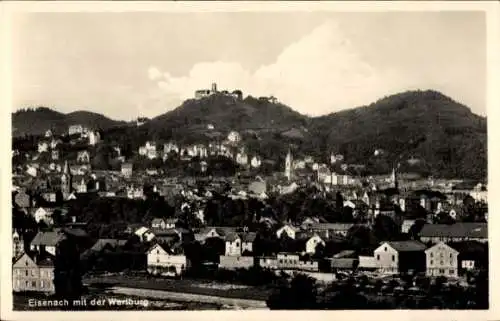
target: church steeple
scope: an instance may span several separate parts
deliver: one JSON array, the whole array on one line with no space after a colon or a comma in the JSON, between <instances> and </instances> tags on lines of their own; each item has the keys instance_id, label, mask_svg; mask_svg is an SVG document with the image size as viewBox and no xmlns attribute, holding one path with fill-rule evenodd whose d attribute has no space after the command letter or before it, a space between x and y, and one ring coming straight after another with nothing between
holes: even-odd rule
<instances>
[{"instance_id":1,"label":"church steeple","mask_svg":"<svg viewBox=\"0 0 500 321\"><path fill-rule=\"evenodd\" d=\"M71 193L72 179L67 160L65 162L63 170L63 173L61 177L61 191L63 195L63 198L66 199L69 195Z\"/></svg>"},{"instance_id":2,"label":"church steeple","mask_svg":"<svg viewBox=\"0 0 500 321\"><path fill-rule=\"evenodd\" d=\"M289 147L287 155L285 161L285 175L289 181L291 180L292 176L292 165L293 159L290 147Z\"/></svg>"}]
</instances>

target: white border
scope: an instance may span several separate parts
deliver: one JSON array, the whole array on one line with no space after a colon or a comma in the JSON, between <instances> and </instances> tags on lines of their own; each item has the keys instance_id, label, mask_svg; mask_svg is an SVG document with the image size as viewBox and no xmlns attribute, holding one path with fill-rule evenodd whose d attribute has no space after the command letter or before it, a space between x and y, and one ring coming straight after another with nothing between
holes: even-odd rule
<instances>
[{"instance_id":1,"label":"white border","mask_svg":"<svg viewBox=\"0 0 500 321\"><path fill-rule=\"evenodd\" d=\"M392 318L400 320L495 320L499 314L495 303L499 298L495 280L498 274L495 268L490 268L490 311L409 311L403 310L381 311L333 311L323 312L317 311L271 312L249 311L180 312L176 311L144 312L12 312L11 271L11 195L11 164L10 160L11 140L11 113L10 60L10 40L13 35L9 20L11 14L17 12L128 12L137 11L160 12L261 12L326 11L359 12L412 11L483 11L487 13L487 66L488 70L487 95L488 134L489 200L490 266L497 267L497 254L491 249L497 249L498 236L494 233L496 224L500 224L500 219L495 216L500 206L500 201L491 196L496 194L497 189L496 152L494 145L500 133L495 127L500 111L500 44L500 4L495 1L430 1L393 2L387 1L372 2L368 1L330 2L303 1L299 2L256 1L198 2L193 1L181 2L121 2L47 1L35 2L0 2L1 44L0 79L0 98L4 115L0 129L5 132L0 136L4 153L0 168L2 213L1 218L1 287L0 303L2 320L30 320L47 317L53 320L86 320L130 318L135 319L147 318L163 320L167 318L182 320L223 318L245 320L279 318L298 319L318 319L357 320L365 318Z\"/></svg>"}]
</instances>

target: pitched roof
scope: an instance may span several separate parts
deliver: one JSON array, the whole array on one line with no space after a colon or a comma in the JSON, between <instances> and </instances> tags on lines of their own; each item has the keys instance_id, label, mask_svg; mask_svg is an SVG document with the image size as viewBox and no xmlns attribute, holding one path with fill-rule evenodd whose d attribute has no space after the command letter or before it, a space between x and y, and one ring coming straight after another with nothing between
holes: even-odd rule
<instances>
[{"instance_id":1,"label":"pitched roof","mask_svg":"<svg viewBox=\"0 0 500 321\"><path fill-rule=\"evenodd\" d=\"M243 233L241 236L242 241L245 242L254 242L257 234L254 232L250 232L246 233Z\"/></svg>"},{"instance_id":2,"label":"pitched roof","mask_svg":"<svg viewBox=\"0 0 500 321\"><path fill-rule=\"evenodd\" d=\"M225 236L225 240L228 242L233 242L237 240L238 239L240 239L239 235L236 233L230 233Z\"/></svg>"},{"instance_id":3,"label":"pitched roof","mask_svg":"<svg viewBox=\"0 0 500 321\"><path fill-rule=\"evenodd\" d=\"M125 245L127 241L126 240L112 239L98 239L91 249L93 251L100 251L106 247L108 245L114 247Z\"/></svg>"},{"instance_id":4,"label":"pitched roof","mask_svg":"<svg viewBox=\"0 0 500 321\"><path fill-rule=\"evenodd\" d=\"M312 224L312 228L314 229L323 230L347 230L356 224L350 223L315 223L317 224Z\"/></svg>"},{"instance_id":5,"label":"pitched roof","mask_svg":"<svg viewBox=\"0 0 500 321\"><path fill-rule=\"evenodd\" d=\"M454 237L459 238L463 237L474 238L488 238L488 228L487 223L456 223L451 225L441 224L425 224L419 234L422 237Z\"/></svg>"},{"instance_id":6,"label":"pitched roof","mask_svg":"<svg viewBox=\"0 0 500 321\"><path fill-rule=\"evenodd\" d=\"M61 231L57 230L55 231L39 232L34 238L31 243L31 245L36 245L53 246L57 245L65 236L64 235Z\"/></svg>"},{"instance_id":7,"label":"pitched roof","mask_svg":"<svg viewBox=\"0 0 500 321\"><path fill-rule=\"evenodd\" d=\"M427 248L426 247L423 243L416 241L395 241L391 242L387 242L387 245L388 244L397 251L400 252L408 252L423 251Z\"/></svg>"}]
</instances>

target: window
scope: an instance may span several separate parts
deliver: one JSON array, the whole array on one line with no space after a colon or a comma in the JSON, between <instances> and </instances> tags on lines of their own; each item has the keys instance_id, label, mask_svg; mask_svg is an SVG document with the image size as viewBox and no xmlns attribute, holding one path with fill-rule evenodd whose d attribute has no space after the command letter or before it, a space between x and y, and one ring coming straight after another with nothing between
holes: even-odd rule
<instances>
[{"instance_id":1,"label":"window","mask_svg":"<svg viewBox=\"0 0 500 321\"><path fill-rule=\"evenodd\" d=\"M36 281L32 281L31 286L34 288L36 288Z\"/></svg>"},{"instance_id":2,"label":"window","mask_svg":"<svg viewBox=\"0 0 500 321\"><path fill-rule=\"evenodd\" d=\"M157 252L156 250L157 254L160 254L160 251L158 249Z\"/></svg>"},{"instance_id":3,"label":"window","mask_svg":"<svg viewBox=\"0 0 500 321\"><path fill-rule=\"evenodd\" d=\"M444 265L444 263L442 259L440 262L440 265Z\"/></svg>"},{"instance_id":4,"label":"window","mask_svg":"<svg viewBox=\"0 0 500 321\"><path fill-rule=\"evenodd\" d=\"M277 261L281 264L284 262L282 261L284 260L280 259Z\"/></svg>"},{"instance_id":5,"label":"window","mask_svg":"<svg viewBox=\"0 0 500 321\"><path fill-rule=\"evenodd\" d=\"M27 281L25 281L25 287L28 288L29 286L29 282Z\"/></svg>"},{"instance_id":6,"label":"window","mask_svg":"<svg viewBox=\"0 0 500 321\"><path fill-rule=\"evenodd\" d=\"M41 288L44 288L44 282L45 281L41 280L40 285Z\"/></svg>"},{"instance_id":7,"label":"window","mask_svg":"<svg viewBox=\"0 0 500 321\"><path fill-rule=\"evenodd\" d=\"M431 259L433 257L433 253L431 251L430 255Z\"/></svg>"},{"instance_id":8,"label":"window","mask_svg":"<svg viewBox=\"0 0 500 321\"><path fill-rule=\"evenodd\" d=\"M29 276L29 271L27 270L25 270L25 276Z\"/></svg>"},{"instance_id":9,"label":"window","mask_svg":"<svg viewBox=\"0 0 500 321\"><path fill-rule=\"evenodd\" d=\"M453 256L452 253L450 253L450 260Z\"/></svg>"},{"instance_id":10,"label":"window","mask_svg":"<svg viewBox=\"0 0 500 321\"><path fill-rule=\"evenodd\" d=\"M380 255L377 255L377 260L380 260Z\"/></svg>"},{"instance_id":11,"label":"window","mask_svg":"<svg viewBox=\"0 0 500 321\"><path fill-rule=\"evenodd\" d=\"M394 263L395 259L395 255L392 255L392 260Z\"/></svg>"},{"instance_id":12,"label":"window","mask_svg":"<svg viewBox=\"0 0 500 321\"><path fill-rule=\"evenodd\" d=\"M237 246L235 247L239 247L239 241L236 241L235 245Z\"/></svg>"},{"instance_id":13,"label":"window","mask_svg":"<svg viewBox=\"0 0 500 321\"><path fill-rule=\"evenodd\" d=\"M433 265L434 263L432 259L430 262L430 265Z\"/></svg>"},{"instance_id":14,"label":"window","mask_svg":"<svg viewBox=\"0 0 500 321\"><path fill-rule=\"evenodd\" d=\"M444 255L441 251L440 256L442 259L444 256Z\"/></svg>"},{"instance_id":15,"label":"window","mask_svg":"<svg viewBox=\"0 0 500 321\"><path fill-rule=\"evenodd\" d=\"M450 269L449 272L450 274L454 274L455 273L454 269Z\"/></svg>"},{"instance_id":16,"label":"window","mask_svg":"<svg viewBox=\"0 0 500 321\"><path fill-rule=\"evenodd\" d=\"M439 273L442 274L446 273L445 272L445 270L443 269L439 269Z\"/></svg>"},{"instance_id":17,"label":"window","mask_svg":"<svg viewBox=\"0 0 500 321\"><path fill-rule=\"evenodd\" d=\"M387 252L387 247L386 248L385 246L384 251Z\"/></svg>"},{"instance_id":18,"label":"window","mask_svg":"<svg viewBox=\"0 0 500 321\"><path fill-rule=\"evenodd\" d=\"M159 257L157 257L156 262L159 263L160 261Z\"/></svg>"}]
</instances>

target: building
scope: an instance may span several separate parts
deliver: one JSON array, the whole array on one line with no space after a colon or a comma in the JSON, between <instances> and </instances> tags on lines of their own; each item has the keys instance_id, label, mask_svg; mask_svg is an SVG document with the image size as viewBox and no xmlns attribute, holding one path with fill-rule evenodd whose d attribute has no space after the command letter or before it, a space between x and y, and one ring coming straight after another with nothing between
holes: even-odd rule
<instances>
[{"instance_id":1,"label":"building","mask_svg":"<svg viewBox=\"0 0 500 321\"><path fill-rule=\"evenodd\" d=\"M459 252L453 248L449 246L443 242L439 242L426 250L425 252L426 256L426 276L439 276L454 277L458 277L458 258Z\"/></svg>"},{"instance_id":2,"label":"building","mask_svg":"<svg viewBox=\"0 0 500 321\"><path fill-rule=\"evenodd\" d=\"M257 156L253 156L250 162L251 167L254 168L259 168L261 165L262 161L261 161L260 157Z\"/></svg>"},{"instance_id":3,"label":"building","mask_svg":"<svg viewBox=\"0 0 500 321\"><path fill-rule=\"evenodd\" d=\"M310 225L309 230L318 233L322 236L326 238L331 238L336 236L340 236L344 237L347 236L348 232L355 224L351 223L315 223Z\"/></svg>"},{"instance_id":4,"label":"building","mask_svg":"<svg viewBox=\"0 0 500 321\"><path fill-rule=\"evenodd\" d=\"M25 211L27 211L31 206L31 199L30 195L23 190L22 190L18 192L17 192L14 197L14 204L19 208Z\"/></svg>"},{"instance_id":5,"label":"building","mask_svg":"<svg viewBox=\"0 0 500 321\"><path fill-rule=\"evenodd\" d=\"M83 163L86 164L90 162L90 155L88 151L86 150L82 150L84 151L78 151L76 160L78 164L79 163Z\"/></svg>"},{"instance_id":6,"label":"building","mask_svg":"<svg viewBox=\"0 0 500 321\"><path fill-rule=\"evenodd\" d=\"M69 169L67 161L64 163L63 173L61 176L61 184L60 188L63 195L63 199L65 199L66 200L71 193L72 191L72 175Z\"/></svg>"},{"instance_id":7,"label":"building","mask_svg":"<svg viewBox=\"0 0 500 321\"><path fill-rule=\"evenodd\" d=\"M49 144L45 141L40 141L38 144L38 153L48 152L49 148Z\"/></svg>"},{"instance_id":8,"label":"building","mask_svg":"<svg viewBox=\"0 0 500 321\"><path fill-rule=\"evenodd\" d=\"M289 148L285 161L285 176L289 182L292 178L293 166L293 159L292 154L290 149Z\"/></svg>"},{"instance_id":9,"label":"building","mask_svg":"<svg viewBox=\"0 0 500 321\"><path fill-rule=\"evenodd\" d=\"M488 242L488 228L487 223L465 223L461 222L450 225L444 224L425 224L419 234L420 240L425 243L430 242L434 243L443 242L475 241L482 242Z\"/></svg>"},{"instance_id":10,"label":"building","mask_svg":"<svg viewBox=\"0 0 500 321\"><path fill-rule=\"evenodd\" d=\"M313 254L316 252L316 249L319 244L321 244L325 247L325 243L323 239L317 235L315 234L306 241L305 248L306 253Z\"/></svg>"},{"instance_id":11,"label":"building","mask_svg":"<svg viewBox=\"0 0 500 321\"><path fill-rule=\"evenodd\" d=\"M294 253L278 253L276 257L264 257L258 258L258 265L263 268L266 268L274 270L297 270L313 272L320 270L319 269L318 261L305 259L298 254Z\"/></svg>"},{"instance_id":12,"label":"building","mask_svg":"<svg viewBox=\"0 0 500 321\"><path fill-rule=\"evenodd\" d=\"M12 286L14 292L25 292L27 291L42 292L49 294L53 294L55 290L53 282L54 274L54 265L52 256L41 256L34 254L24 253L14 261L12 268Z\"/></svg>"},{"instance_id":13,"label":"building","mask_svg":"<svg viewBox=\"0 0 500 321\"><path fill-rule=\"evenodd\" d=\"M383 242L378 248L374 250L374 254L377 270L382 273L396 274L397 273L406 273L412 271L420 272L425 270L425 252L426 246L420 242L414 241L398 241L396 242Z\"/></svg>"},{"instance_id":14,"label":"building","mask_svg":"<svg viewBox=\"0 0 500 321\"><path fill-rule=\"evenodd\" d=\"M56 248L60 241L61 241L66 237L62 232L58 230L52 231L44 231L38 232L30 244L30 251L36 251L39 253L43 253L45 252L55 256L56 252Z\"/></svg>"},{"instance_id":15,"label":"building","mask_svg":"<svg viewBox=\"0 0 500 321\"><path fill-rule=\"evenodd\" d=\"M161 275L176 276L181 275L187 270L189 266L189 262L184 254L176 254L172 249L160 244L155 244L148 250L147 255L147 269L148 273L155 275Z\"/></svg>"},{"instance_id":16,"label":"building","mask_svg":"<svg viewBox=\"0 0 500 321\"><path fill-rule=\"evenodd\" d=\"M239 143L241 140L241 136L238 132L234 131L232 131L228 134L227 139L228 141L232 143Z\"/></svg>"},{"instance_id":17,"label":"building","mask_svg":"<svg viewBox=\"0 0 500 321\"><path fill-rule=\"evenodd\" d=\"M134 234L138 236L142 242L150 242L155 236L155 234L149 229L147 227L141 226L134 231Z\"/></svg>"},{"instance_id":18,"label":"building","mask_svg":"<svg viewBox=\"0 0 500 321\"><path fill-rule=\"evenodd\" d=\"M17 231L14 231L13 235L12 236L12 256L13 258L17 258L20 254L24 252L24 241Z\"/></svg>"},{"instance_id":19,"label":"building","mask_svg":"<svg viewBox=\"0 0 500 321\"><path fill-rule=\"evenodd\" d=\"M225 237L225 256L240 256L243 254L248 254L253 252L253 244L255 240L256 234L257 233L251 232L247 233L228 233Z\"/></svg>"},{"instance_id":20,"label":"building","mask_svg":"<svg viewBox=\"0 0 500 321\"><path fill-rule=\"evenodd\" d=\"M72 125L68 127L68 133L70 136L73 135L78 134L82 134L84 131L84 127L82 125L78 124L76 125Z\"/></svg>"},{"instance_id":21,"label":"building","mask_svg":"<svg viewBox=\"0 0 500 321\"><path fill-rule=\"evenodd\" d=\"M89 145L93 146L99 143L100 141L100 133L97 131L90 131L88 135Z\"/></svg>"},{"instance_id":22,"label":"building","mask_svg":"<svg viewBox=\"0 0 500 321\"><path fill-rule=\"evenodd\" d=\"M121 166L121 173L124 177L129 178L132 176L133 172L133 167L132 163L123 163Z\"/></svg>"},{"instance_id":23,"label":"building","mask_svg":"<svg viewBox=\"0 0 500 321\"><path fill-rule=\"evenodd\" d=\"M299 232L299 228L293 226L288 224L286 224L277 230L276 233L277 238L279 239L283 236L281 235L285 235L292 239L295 239L297 231L298 232Z\"/></svg>"},{"instance_id":24,"label":"building","mask_svg":"<svg viewBox=\"0 0 500 321\"><path fill-rule=\"evenodd\" d=\"M253 266L254 266L254 258L250 256L241 256L225 255L221 255L219 258L219 268L228 269L228 270L239 269L247 269Z\"/></svg>"},{"instance_id":25,"label":"building","mask_svg":"<svg viewBox=\"0 0 500 321\"><path fill-rule=\"evenodd\" d=\"M52 216L54 209L51 208L41 207L37 209L36 209L34 213L33 214L35 221L38 223L42 221L49 225L53 223Z\"/></svg>"}]
</instances>

